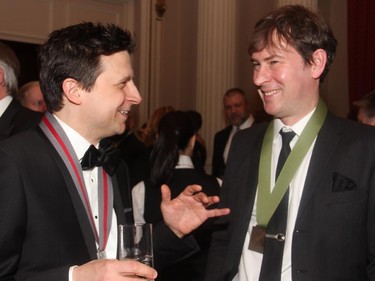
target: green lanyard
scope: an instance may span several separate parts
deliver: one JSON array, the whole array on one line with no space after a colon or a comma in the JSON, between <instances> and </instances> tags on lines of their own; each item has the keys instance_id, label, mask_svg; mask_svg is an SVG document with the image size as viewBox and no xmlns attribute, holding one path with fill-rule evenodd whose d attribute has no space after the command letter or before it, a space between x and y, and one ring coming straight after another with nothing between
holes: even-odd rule
<instances>
[{"instance_id":1,"label":"green lanyard","mask_svg":"<svg viewBox=\"0 0 375 281\"><path fill-rule=\"evenodd\" d=\"M303 130L297 142L288 157L278 177L271 194L270 189L272 148L273 138L273 133L274 121L271 122L268 127L263 141L261 155L260 159L258 191L256 216L257 218L257 224L266 227L269 221L280 202L286 191L297 170L318 133L327 115L327 108L323 101L320 98L317 108Z\"/></svg>"}]
</instances>

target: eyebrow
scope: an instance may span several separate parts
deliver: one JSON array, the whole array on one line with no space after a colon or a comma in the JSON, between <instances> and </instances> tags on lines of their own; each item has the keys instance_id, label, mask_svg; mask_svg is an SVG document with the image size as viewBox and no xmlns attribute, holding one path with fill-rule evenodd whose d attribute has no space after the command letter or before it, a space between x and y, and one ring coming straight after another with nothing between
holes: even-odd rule
<instances>
[{"instance_id":1,"label":"eyebrow","mask_svg":"<svg viewBox=\"0 0 375 281\"><path fill-rule=\"evenodd\" d=\"M129 75L125 77L119 81L119 84L124 83L126 83L134 79L134 75L132 74L130 75Z\"/></svg>"},{"instance_id":2,"label":"eyebrow","mask_svg":"<svg viewBox=\"0 0 375 281\"><path fill-rule=\"evenodd\" d=\"M268 62L271 61L276 58L282 58L284 57L279 55L273 54L275 55L271 55L267 57L262 61L264 61ZM251 57L251 61L252 63L256 62L258 62L260 61L252 58Z\"/></svg>"}]
</instances>

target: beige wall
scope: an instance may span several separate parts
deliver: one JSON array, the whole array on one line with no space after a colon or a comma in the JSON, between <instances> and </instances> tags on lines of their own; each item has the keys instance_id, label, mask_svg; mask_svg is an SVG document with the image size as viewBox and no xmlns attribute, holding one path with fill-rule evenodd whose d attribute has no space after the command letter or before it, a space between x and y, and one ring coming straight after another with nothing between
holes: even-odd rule
<instances>
[{"instance_id":1,"label":"beige wall","mask_svg":"<svg viewBox=\"0 0 375 281\"><path fill-rule=\"evenodd\" d=\"M194 107L194 84L195 80L194 75L196 64L194 60L197 42L196 36L197 30L196 19L197 9L196 0L167 0L168 8L163 20L163 43L161 84L164 104L170 104L183 109ZM321 0L318 4L318 9L331 25L339 44L335 61L325 82L322 87L322 96L333 112L341 116L346 116L349 110L348 99L347 65L346 4L346 0ZM258 18L275 7L274 1L270 0L235 0L238 2L237 31L238 48L236 52L236 73L235 84L249 92L254 109L261 109L261 103L251 81L251 71L247 51L247 40ZM224 92L224 88L222 92L217 94L219 99Z\"/></svg>"},{"instance_id":2,"label":"beige wall","mask_svg":"<svg viewBox=\"0 0 375 281\"><path fill-rule=\"evenodd\" d=\"M198 17L200 4L205 0L167 0L167 10L162 21L155 21L154 0L0 0L0 39L12 40L33 43L42 43L50 31L57 28L83 21L92 21L113 22L130 29L136 34L138 47L133 59L136 82L144 99L139 108L141 123L145 121L150 113L157 107L163 105L170 105L178 109L197 109L197 74L199 66L198 55L199 35ZM276 0L221 0L222 2L235 1L235 17L229 16L235 26L235 54L229 54L235 60L228 63L234 70L234 78L230 80L233 85L228 85L214 93L208 93L208 95L217 95L217 102L212 103L209 116L205 112L201 112L212 133L220 129L225 125L222 117L221 98L227 87L239 86L249 92L254 111L261 108L261 103L252 84L249 59L247 53L247 41L257 19L275 7ZM318 9L330 23L339 42L336 60L322 88L322 95L332 112L345 117L349 111L347 73L346 0L318 0ZM224 51L232 42L212 42L209 52ZM213 134L202 132L209 146L208 158L210 162ZM223 26L211 26L216 33ZM217 77L219 83L223 77Z\"/></svg>"},{"instance_id":3,"label":"beige wall","mask_svg":"<svg viewBox=\"0 0 375 281\"><path fill-rule=\"evenodd\" d=\"M347 39L347 8L346 1L338 0L323 1L323 0L319 2L319 8L324 17L327 18L338 42L338 46L335 59L327 79L322 86L322 96L331 111L340 116L345 117L349 114L349 100L348 77Z\"/></svg>"}]
</instances>

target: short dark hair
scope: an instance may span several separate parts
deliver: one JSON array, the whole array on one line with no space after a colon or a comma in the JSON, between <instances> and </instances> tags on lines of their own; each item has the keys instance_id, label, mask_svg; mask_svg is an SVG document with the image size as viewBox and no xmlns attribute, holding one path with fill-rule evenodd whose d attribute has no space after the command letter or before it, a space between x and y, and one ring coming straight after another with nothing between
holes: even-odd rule
<instances>
[{"instance_id":1,"label":"short dark hair","mask_svg":"<svg viewBox=\"0 0 375 281\"><path fill-rule=\"evenodd\" d=\"M229 89L225 92L224 97L224 98L226 97L230 97L234 95L235 94L239 94L243 96L245 100L246 101L247 101L247 97L246 93L243 89L236 87L234 87Z\"/></svg>"},{"instance_id":2,"label":"short dark hair","mask_svg":"<svg viewBox=\"0 0 375 281\"><path fill-rule=\"evenodd\" d=\"M39 51L40 74L39 79L41 88L44 95L48 111L52 112L59 111L63 106L62 84L65 79L72 78L78 81L85 90L91 90L97 78L102 70L100 56L107 56L122 51L126 51L130 54L135 50L135 41L129 31L113 24L106 24L85 22L54 31L50 34L46 43L42 45Z\"/></svg>"},{"instance_id":3,"label":"short dark hair","mask_svg":"<svg viewBox=\"0 0 375 281\"><path fill-rule=\"evenodd\" d=\"M375 90L372 90L360 99L354 102L353 104L358 107L364 109L364 114L365 112L366 116L370 118L375 116Z\"/></svg>"},{"instance_id":4,"label":"short dark hair","mask_svg":"<svg viewBox=\"0 0 375 281\"><path fill-rule=\"evenodd\" d=\"M335 57L337 42L331 29L321 16L300 5L286 5L270 13L265 17L258 21L255 26L255 30L250 40L248 51L250 55L263 49L270 46L275 46L276 42L273 41L273 36L275 33L279 41L284 41L289 45L293 46L302 57L306 64L310 64L312 59L312 53L318 49L323 49L327 55L327 62L324 70L320 78L320 82L323 82Z\"/></svg>"}]
</instances>

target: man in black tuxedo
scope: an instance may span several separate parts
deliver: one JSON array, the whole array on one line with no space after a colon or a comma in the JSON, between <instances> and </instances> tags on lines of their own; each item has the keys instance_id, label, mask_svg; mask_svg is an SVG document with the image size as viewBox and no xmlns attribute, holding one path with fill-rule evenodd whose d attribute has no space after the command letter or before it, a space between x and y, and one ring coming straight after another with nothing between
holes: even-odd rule
<instances>
[{"instance_id":1,"label":"man in black tuxedo","mask_svg":"<svg viewBox=\"0 0 375 281\"><path fill-rule=\"evenodd\" d=\"M37 127L43 114L37 113L22 106L14 97L16 96L18 89L18 77L20 73L20 65L17 57L13 50L8 46L1 42L0 43L0 141L10 136L29 129Z\"/></svg>"},{"instance_id":2,"label":"man in black tuxedo","mask_svg":"<svg viewBox=\"0 0 375 281\"><path fill-rule=\"evenodd\" d=\"M132 280L136 278L155 279L157 273L154 269L135 261L116 261L117 241L117 225L126 222L119 189L128 187L126 166L110 161L116 153L98 145L103 139L124 132L126 119L132 105L140 103L141 98L133 81L133 72L130 57L135 45L130 33L115 25L105 25L86 22L54 31L40 50L40 84L45 97L48 110L37 129L18 134L3 141L0 146L0 227L0 280L67 280L71 281L110 280ZM154 256L156 269L165 266L167 261L178 259L196 249L195 241L187 235L208 218L228 214L228 209L207 210L206 207L219 201L218 197L207 197L198 185L190 185L174 200L170 200L170 189L166 186L162 186L163 200L161 205L164 221L154 227Z\"/></svg>"},{"instance_id":3,"label":"man in black tuxedo","mask_svg":"<svg viewBox=\"0 0 375 281\"><path fill-rule=\"evenodd\" d=\"M248 50L253 64L253 81L263 102L265 111L275 117L269 124L260 124L237 133L233 139L221 192L221 206L231 207L231 215L218 219L223 229L213 234L206 277L206 281L248 281L301 280L305 281L330 280L375 280L375 128L328 114L326 106L319 96L319 89L335 56L337 42L331 30L320 16L302 6L292 5L280 7L257 22ZM286 158L285 165L277 164Z\"/></svg>"},{"instance_id":4,"label":"man in black tuxedo","mask_svg":"<svg viewBox=\"0 0 375 281\"><path fill-rule=\"evenodd\" d=\"M222 178L224 174L228 153L233 135L238 131L249 127L255 122L254 118L250 111L250 106L245 92L239 88L232 88L227 90L223 98L223 104L225 115L230 124L230 125L216 133L214 137L214 145L212 163L212 175Z\"/></svg>"}]
</instances>

